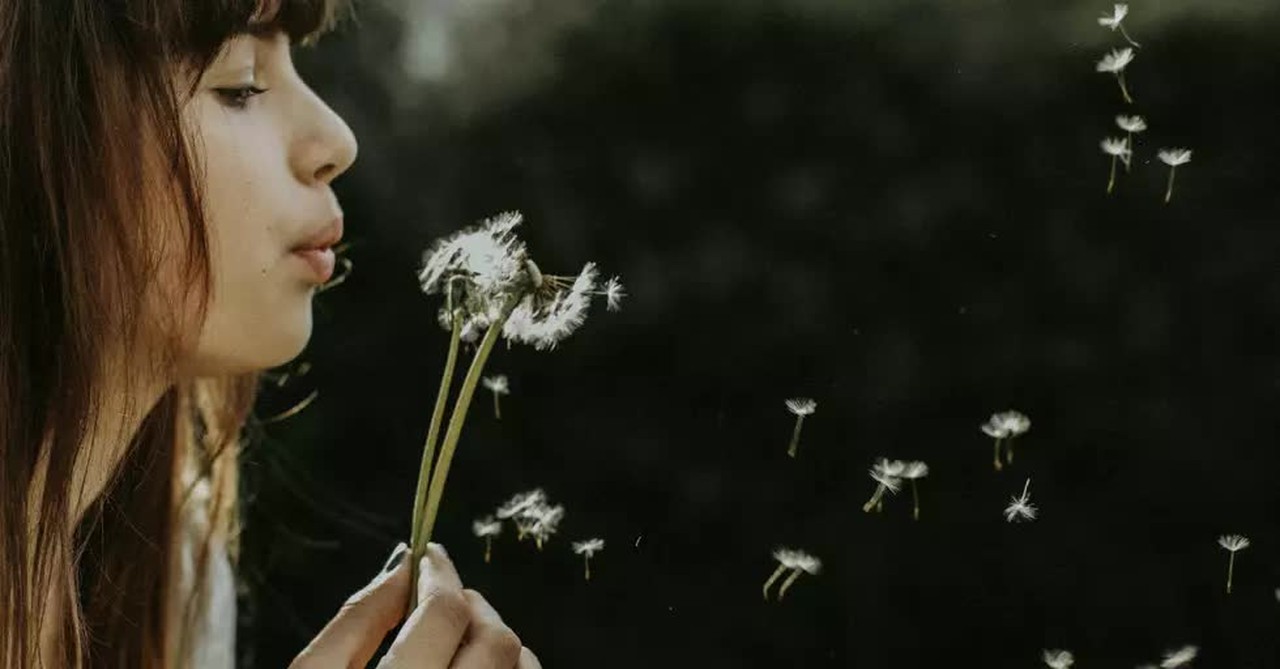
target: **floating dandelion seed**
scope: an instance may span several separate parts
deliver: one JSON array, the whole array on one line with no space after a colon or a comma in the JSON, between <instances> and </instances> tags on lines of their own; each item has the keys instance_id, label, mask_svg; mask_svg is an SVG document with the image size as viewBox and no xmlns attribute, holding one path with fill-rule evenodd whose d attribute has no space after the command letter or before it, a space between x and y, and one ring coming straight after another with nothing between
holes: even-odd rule
<instances>
[{"instance_id":1,"label":"floating dandelion seed","mask_svg":"<svg viewBox=\"0 0 1280 669\"><path fill-rule=\"evenodd\" d=\"M546 541L557 532L565 514L565 509L562 505L550 506L540 505L523 511L521 518L529 523L524 526L524 534L530 535L534 538L537 549L541 551Z\"/></svg>"},{"instance_id":2,"label":"floating dandelion seed","mask_svg":"<svg viewBox=\"0 0 1280 669\"><path fill-rule=\"evenodd\" d=\"M1123 21L1126 17L1129 9L1127 4L1119 3L1115 3L1112 15L1103 15L1098 18L1098 24L1113 31L1119 30L1126 40L1135 47L1141 46L1128 34L1123 25Z\"/></svg>"},{"instance_id":3,"label":"floating dandelion seed","mask_svg":"<svg viewBox=\"0 0 1280 669\"><path fill-rule=\"evenodd\" d=\"M874 507L879 506L886 491L894 495L900 490L902 478L908 466L902 461L891 461L882 457L869 469L869 476L877 483L877 487L870 499L863 505L863 511L868 512Z\"/></svg>"},{"instance_id":4,"label":"floating dandelion seed","mask_svg":"<svg viewBox=\"0 0 1280 669\"><path fill-rule=\"evenodd\" d=\"M1023 519L1028 520L1034 520L1037 515L1037 509L1034 505L1030 503L1029 488L1030 479L1028 478L1024 485L1024 489L1021 496L1011 498L1011 504L1005 509L1004 514L1008 522L1018 522Z\"/></svg>"},{"instance_id":5,"label":"floating dandelion seed","mask_svg":"<svg viewBox=\"0 0 1280 669\"><path fill-rule=\"evenodd\" d=\"M1128 116L1119 114L1116 118L1116 122L1119 127L1127 133L1127 152L1129 157L1132 156L1134 144L1134 135L1144 132L1147 128L1147 124L1144 118L1138 115ZM1130 170L1131 160L1125 160L1126 173Z\"/></svg>"},{"instance_id":6,"label":"floating dandelion seed","mask_svg":"<svg viewBox=\"0 0 1280 669\"><path fill-rule=\"evenodd\" d=\"M590 561L596 552L602 551L605 545L604 539L596 538L586 540L572 543L572 549L575 554L584 555L585 571L585 580L590 580L591 576Z\"/></svg>"},{"instance_id":7,"label":"floating dandelion seed","mask_svg":"<svg viewBox=\"0 0 1280 669\"><path fill-rule=\"evenodd\" d=\"M773 556L779 565L762 587L764 599L768 601L768 593L770 588L783 573L792 572L779 589L777 597L779 601L784 597L786 592L802 572L817 575L821 570L821 560L800 550L779 547L773 551Z\"/></svg>"},{"instance_id":8,"label":"floating dandelion seed","mask_svg":"<svg viewBox=\"0 0 1280 669\"><path fill-rule=\"evenodd\" d=\"M1027 416L1017 411L1009 411L994 413L980 428L984 433L995 439L994 452L994 466L997 471L1002 470L1001 453L1002 444L1006 446L1006 460L1010 465L1013 461L1013 445L1016 438L1030 429L1031 423Z\"/></svg>"},{"instance_id":9,"label":"floating dandelion seed","mask_svg":"<svg viewBox=\"0 0 1280 669\"><path fill-rule=\"evenodd\" d=\"M789 412L797 416L788 450L788 455L793 458L796 457L799 442L804 418L814 413L817 405L816 401L810 398L794 398L786 400L785 404Z\"/></svg>"},{"instance_id":10,"label":"floating dandelion seed","mask_svg":"<svg viewBox=\"0 0 1280 669\"><path fill-rule=\"evenodd\" d=\"M1132 104L1133 100L1128 91L1125 83L1124 72L1127 66L1133 61L1135 56L1132 48L1126 47L1121 49L1116 49L1105 55L1096 65L1096 72L1113 74L1116 78L1126 103Z\"/></svg>"},{"instance_id":11,"label":"floating dandelion seed","mask_svg":"<svg viewBox=\"0 0 1280 669\"><path fill-rule=\"evenodd\" d=\"M472 526L473 532L477 537L485 540L485 550L484 559L485 563L491 562L492 544L493 539L501 533L502 523L491 516L474 521Z\"/></svg>"},{"instance_id":12,"label":"floating dandelion seed","mask_svg":"<svg viewBox=\"0 0 1280 669\"><path fill-rule=\"evenodd\" d=\"M1166 652L1160 665L1161 669L1177 669L1185 666L1195 659L1198 653L1198 648L1193 645L1188 645L1175 650Z\"/></svg>"},{"instance_id":13,"label":"floating dandelion seed","mask_svg":"<svg viewBox=\"0 0 1280 669\"><path fill-rule=\"evenodd\" d=\"M1123 161L1127 171L1130 163L1131 150L1128 138L1117 138L1107 137L1102 140L1100 144L1103 152L1111 157L1109 177L1107 191L1108 195L1113 191L1116 179L1116 168L1117 160Z\"/></svg>"},{"instance_id":14,"label":"floating dandelion seed","mask_svg":"<svg viewBox=\"0 0 1280 669\"><path fill-rule=\"evenodd\" d=\"M494 400L494 409L496 419L501 420L501 416L499 400L500 396L509 394L509 381L507 376L500 374L490 377L486 377L482 379L482 385L487 389L492 392Z\"/></svg>"},{"instance_id":15,"label":"floating dandelion seed","mask_svg":"<svg viewBox=\"0 0 1280 669\"><path fill-rule=\"evenodd\" d=\"M1042 658L1045 664L1053 669L1068 669L1074 665L1074 655L1069 651L1056 649L1052 650L1043 650Z\"/></svg>"},{"instance_id":16,"label":"floating dandelion seed","mask_svg":"<svg viewBox=\"0 0 1280 669\"><path fill-rule=\"evenodd\" d=\"M919 500L917 486L917 480L928 476L929 472L929 468L927 464L921 461L912 461L907 463L901 478L909 480L911 484L913 501L913 519L918 521L919 517Z\"/></svg>"},{"instance_id":17,"label":"floating dandelion seed","mask_svg":"<svg viewBox=\"0 0 1280 669\"><path fill-rule=\"evenodd\" d=\"M615 276L609 279L604 286L602 293L606 297L607 309L610 311L616 311L620 310L621 300L627 296L624 288L620 282L619 278Z\"/></svg>"},{"instance_id":18,"label":"floating dandelion seed","mask_svg":"<svg viewBox=\"0 0 1280 669\"><path fill-rule=\"evenodd\" d=\"M516 494L497 509L495 514L498 519L504 520L514 518L532 507L544 505L547 499L545 491L540 488Z\"/></svg>"},{"instance_id":19,"label":"floating dandelion seed","mask_svg":"<svg viewBox=\"0 0 1280 669\"><path fill-rule=\"evenodd\" d=\"M1163 162L1170 167L1170 171L1165 199L1165 203L1169 202L1172 196L1175 176L1177 167L1190 162L1191 160L1192 151L1184 148L1172 148L1158 150L1158 158Z\"/></svg>"},{"instance_id":20,"label":"floating dandelion seed","mask_svg":"<svg viewBox=\"0 0 1280 669\"><path fill-rule=\"evenodd\" d=\"M1229 595L1232 590L1232 585L1234 561L1237 552L1250 547L1250 542L1247 537L1240 535L1224 535L1219 537L1218 542L1221 547L1230 553L1226 591Z\"/></svg>"}]
</instances>

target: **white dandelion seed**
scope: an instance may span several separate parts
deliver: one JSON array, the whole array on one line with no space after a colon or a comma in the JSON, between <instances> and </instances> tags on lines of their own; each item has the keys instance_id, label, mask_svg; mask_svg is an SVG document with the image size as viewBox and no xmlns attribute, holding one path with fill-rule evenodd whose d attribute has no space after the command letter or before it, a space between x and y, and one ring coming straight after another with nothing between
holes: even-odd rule
<instances>
[{"instance_id":1,"label":"white dandelion seed","mask_svg":"<svg viewBox=\"0 0 1280 669\"><path fill-rule=\"evenodd\" d=\"M501 395L506 395L510 393L508 376L500 374L490 377L484 377L481 384L493 394L494 406L494 410L496 419L501 420L501 415L499 399Z\"/></svg>"},{"instance_id":2,"label":"white dandelion seed","mask_svg":"<svg viewBox=\"0 0 1280 669\"><path fill-rule=\"evenodd\" d=\"M1114 6L1113 14L1109 15L1105 14L1098 18L1098 23L1103 27L1108 28L1113 31L1119 30L1126 40L1135 47L1141 46L1128 34L1123 25L1123 21L1128 14L1129 9L1127 4L1117 3Z\"/></svg>"},{"instance_id":3,"label":"white dandelion seed","mask_svg":"<svg viewBox=\"0 0 1280 669\"><path fill-rule=\"evenodd\" d=\"M472 527L473 533L479 538L484 539L486 544L484 558L485 563L491 562L492 542L494 538L500 535L502 527L501 522L491 516L473 521Z\"/></svg>"},{"instance_id":4,"label":"white dandelion seed","mask_svg":"<svg viewBox=\"0 0 1280 669\"><path fill-rule=\"evenodd\" d=\"M601 292L606 297L607 309L610 311L616 311L620 310L621 300L627 296L625 290L618 277L609 278Z\"/></svg>"},{"instance_id":5,"label":"white dandelion seed","mask_svg":"<svg viewBox=\"0 0 1280 669\"><path fill-rule=\"evenodd\" d=\"M1166 652L1160 665L1161 669L1177 669L1185 666L1195 659L1198 653L1198 648L1193 645L1187 645L1177 649Z\"/></svg>"},{"instance_id":6,"label":"white dandelion seed","mask_svg":"<svg viewBox=\"0 0 1280 669\"><path fill-rule=\"evenodd\" d=\"M1109 177L1107 191L1108 195L1113 191L1116 180L1116 168L1117 160L1122 161L1128 170L1132 153L1128 138L1119 138L1107 137L1102 140L1100 144L1102 151L1111 157Z\"/></svg>"},{"instance_id":7,"label":"white dandelion seed","mask_svg":"<svg viewBox=\"0 0 1280 669\"><path fill-rule=\"evenodd\" d=\"M792 398L786 400L785 404L789 412L796 416L796 421L794 425L792 436L789 444L788 453L789 457L796 458L803 422L806 416L812 415L816 410L817 402L810 398Z\"/></svg>"},{"instance_id":8,"label":"white dandelion seed","mask_svg":"<svg viewBox=\"0 0 1280 669\"><path fill-rule=\"evenodd\" d=\"M919 461L912 461L907 463L901 478L910 481L912 490L913 504L913 519L918 521L919 515L919 499L917 487L917 480L928 476L929 472L929 467L925 462Z\"/></svg>"},{"instance_id":9,"label":"white dandelion seed","mask_svg":"<svg viewBox=\"0 0 1280 669\"><path fill-rule=\"evenodd\" d=\"M774 550L772 554L774 558L779 564L762 588L764 598L767 602L769 589L784 572L791 571L790 575L779 589L777 599L781 600L794 581L804 572L814 576L821 572L822 563L819 559L803 551L799 550L779 547Z\"/></svg>"},{"instance_id":10,"label":"white dandelion seed","mask_svg":"<svg viewBox=\"0 0 1280 669\"><path fill-rule=\"evenodd\" d=\"M1133 49L1127 47L1120 49L1114 49L1096 63L1096 72L1113 74L1116 78L1126 103L1132 104L1133 100L1128 91L1124 77L1125 68L1136 58Z\"/></svg>"},{"instance_id":11,"label":"white dandelion seed","mask_svg":"<svg viewBox=\"0 0 1280 669\"><path fill-rule=\"evenodd\" d=\"M561 505L554 506L537 506L523 512L522 516L531 521L527 528L526 533L532 536L539 551L543 549L544 543L553 535L558 532L559 526L565 515L565 508Z\"/></svg>"},{"instance_id":12,"label":"white dandelion seed","mask_svg":"<svg viewBox=\"0 0 1280 669\"><path fill-rule=\"evenodd\" d=\"M1218 542L1221 547L1229 552L1230 556L1226 589L1227 594L1230 594L1232 590L1232 585L1234 562L1236 553L1249 547L1251 541L1246 537L1242 535L1224 535L1219 537Z\"/></svg>"},{"instance_id":13,"label":"white dandelion seed","mask_svg":"<svg viewBox=\"0 0 1280 669\"><path fill-rule=\"evenodd\" d=\"M885 493L895 494L900 490L903 477L908 465L902 461L891 461L886 458L880 457L869 470L869 475L877 484L875 491L868 501L863 506L863 511L868 512L873 508L879 506Z\"/></svg>"},{"instance_id":14,"label":"white dandelion seed","mask_svg":"<svg viewBox=\"0 0 1280 669\"><path fill-rule=\"evenodd\" d=\"M1170 171L1165 199L1165 203L1169 202L1172 196L1176 171L1177 167L1191 162L1192 150L1184 148L1165 148L1158 151L1158 159L1170 167Z\"/></svg>"},{"instance_id":15,"label":"white dandelion seed","mask_svg":"<svg viewBox=\"0 0 1280 669\"><path fill-rule=\"evenodd\" d=\"M997 471L1002 470L1001 453L1002 446L1006 446L1006 460L1010 465L1013 461L1013 446L1015 438L1030 430L1031 422L1027 416L1017 411L1010 410L992 414L986 423L980 426L982 432L995 439L994 450L994 466Z\"/></svg>"},{"instance_id":16,"label":"white dandelion seed","mask_svg":"<svg viewBox=\"0 0 1280 669\"><path fill-rule=\"evenodd\" d=\"M545 504L547 499L544 489L539 488L516 494L496 510L495 515L498 519L504 520L514 518L528 509Z\"/></svg>"},{"instance_id":17,"label":"white dandelion seed","mask_svg":"<svg viewBox=\"0 0 1280 669\"><path fill-rule=\"evenodd\" d=\"M585 580L590 580L591 576L590 561L594 554L602 550L605 545L605 540L598 538L594 538L585 540L572 543L572 549L575 554L583 556L585 565Z\"/></svg>"},{"instance_id":18,"label":"white dandelion seed","mask_svg":"<svg viewBox=\"0 0 1280 669\"><path fill-rule=\"evenodd\" d=\"M1128 157L1132 157L1134 142L1134 135L1144 132L1148 127L1146 121L1142 116L1136 115L1129 116L1123 115L1118 115L1115 120L1118 126L1127 133L1126 137L1127 141ZM1125 164L1126 172L1130 171L1131 160L1125 160Z\"/></svg>"},{"instance_id":19,"label":"white dandelion seed","mask_svg":"<svg viewBox=\"0 0 1280 669\"><path fill-rule=\"evenodd\" d=\"M1021 520L1034 520L1037 516L1038 511L1036 507L1030 503L1029 488L1030 479L1028 478L1024 485L1024 489L1021 496L1012 497L1009 506L1006 507L1004 514L1008 522L1018 522Z\"/></svg>"},{"instance_id":20,"label":"white dandelion seed","mask_svg":"<svg viewBox=\"0 0 1280 669\"><path fill-rule=\"evenodd\" d=\"M1070 651L1057 649L1051 650L1047 649L1043 650L1042 657L1045 664L1053 669L1068 669L1074 665L1074 656Z\"/></svg>"}]
</instances>

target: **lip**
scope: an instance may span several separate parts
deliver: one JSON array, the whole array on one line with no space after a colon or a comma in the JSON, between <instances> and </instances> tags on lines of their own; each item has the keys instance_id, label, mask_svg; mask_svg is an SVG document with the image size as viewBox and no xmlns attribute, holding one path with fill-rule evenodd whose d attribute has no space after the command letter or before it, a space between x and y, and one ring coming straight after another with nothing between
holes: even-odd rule
<instances>
[{"instance_id":1,"label":"lip","mask_svg":"<svg viewBox=\"0 0 1280 669\"><path fill-rule=\"evenodd\" d=\"M314 232L307 238L289 250L295 252L330 248L338 243L343 235L343 218L339 216L333 219L323 227Z\"/></svg>"},{"instance_id":2,"label":"lip","mask_svg":"<svg viewBox=\"0 0 1280 669\"><path fill-rule=\"evenodd\" d=\"M323 248L303 249L293 250L292 255L302 260L311 270L320 283L327 283L333 276L336 265L336 256L332 248L327 247Z\"/></svg>"}]
</instances>

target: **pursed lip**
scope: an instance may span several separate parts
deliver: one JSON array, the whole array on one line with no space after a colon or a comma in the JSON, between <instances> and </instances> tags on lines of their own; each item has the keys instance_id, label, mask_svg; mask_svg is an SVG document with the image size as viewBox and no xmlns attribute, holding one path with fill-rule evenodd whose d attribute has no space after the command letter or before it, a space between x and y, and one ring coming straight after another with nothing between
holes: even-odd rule
<instances>
[{"instance_id":1,"label":"pursed lip","mask_svg":"<svg viewBox=\"0 0 1280 669\"><path fill-rule=\"evenodd\" d=\"M325 249L336 245L341 239L343 235L343 218L338 216L316 231L303 241L290 249L291 252Z\"/></svg>"}]
</instances>

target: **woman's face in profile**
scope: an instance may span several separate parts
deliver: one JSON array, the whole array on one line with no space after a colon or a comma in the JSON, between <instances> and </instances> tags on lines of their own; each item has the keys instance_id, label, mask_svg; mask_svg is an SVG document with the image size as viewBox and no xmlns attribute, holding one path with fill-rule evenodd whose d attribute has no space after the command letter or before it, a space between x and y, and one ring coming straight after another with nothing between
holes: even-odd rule
<instances>
[{"instance_id":1,"label":"woman's face in profile","mask_svg":"<svg viewBox=\"0 0 1280 669\"><path fill-rule=\"evenodd\" d=\"M329 184L353 163L358 148L351 130L301 79L293 67L288 36L280 33L269 36L240 35L231 39L201 79L195 93L184 105L183 119L196 139L197 178L203 178L206 217L209 229L213 295L193 352L183 363L184 371L193 375L240 373L280 365L297 356L307 343L312 329L311 299L317 287L328 279L314 261L317 254L294 253L300 246L330 244L341 225L341 210Z\"/></svg>"}]
</instances>

